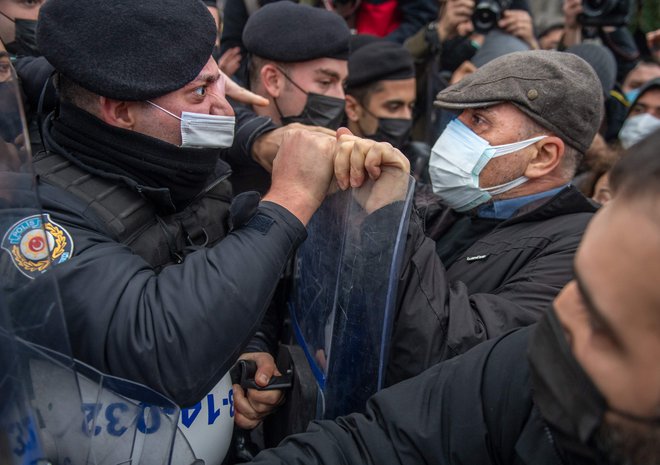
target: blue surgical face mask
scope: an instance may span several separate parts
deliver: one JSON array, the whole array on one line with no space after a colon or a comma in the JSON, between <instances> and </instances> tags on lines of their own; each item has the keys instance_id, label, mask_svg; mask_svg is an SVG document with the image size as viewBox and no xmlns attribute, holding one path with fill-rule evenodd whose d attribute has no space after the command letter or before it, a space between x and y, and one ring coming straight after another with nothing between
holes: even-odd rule
<instances>
[{"instance_id":1,"label":"blue surgical face mask","mask_svg":"<svg viewBox=\"0 0 660 465\"><path fill-rule=\"evenodd\" d=\"M493 196L506 192L526 182L529 178L522 176L503 184L486 188L479 187L479 174L491 159L518 151L546 137L545 135L513 143L496 146L491 146L488 141L480 137L458 119L454 119L449 124L433 147L429 164L429 172L434 192L440 196L447 205L459 212L467 211L489 201Z\"/></svg>"},{"instance_id":2,"label":"blue surgical face mask","mask_svg":"<svg viewBox=\"0 0 660 465\"><path fill-rule=\"evenodd\" d=\"M214 115L189 112L184 111L180 117L160 106L150 101L146 102L180 121L181 135L182 142L181 147L198 148L226 148L232 145L234 136L235 116L230 116Z\"/></svg>"},{"instance_id":3,"label":"blue surgical face mask","mask_svg":"<svg viewBox=\"0 0 660 465\"><path fill-rule=\"evenodd\" d=\"M625 96L628 102L632 103L636 100L639 95L641 88L637 88L631 90L627 92L625 92Z\"/></svg>"}]
</instances>

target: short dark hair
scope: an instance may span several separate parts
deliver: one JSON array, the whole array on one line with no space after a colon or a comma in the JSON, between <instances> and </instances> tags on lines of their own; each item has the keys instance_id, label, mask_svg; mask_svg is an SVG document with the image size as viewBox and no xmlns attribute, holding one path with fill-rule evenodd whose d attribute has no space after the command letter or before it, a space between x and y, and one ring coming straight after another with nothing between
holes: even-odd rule
<instances>
[{"instance_id":1,"label":"short dark hair","mask_svg":"<svg viewBox=\"0 0 660 465\"><path fill-rule=\"evenodd\" d=\"M55 80L55 84L61 102L70 103L90 113L95 114L97 113L97 101L98 95L84 88L62 74L58 74Z\"/></svg>"},{"instance_id":2,"label":"short dark hair","mask_svg":"<svg viewBox=\"0 0 660 465\"><path fill-rule=\"evenodd\" d=\"M278 62L251 54L248 57L248 69L249 89L253 91L255 90L260 82L260 73L262 68L267 64L274 64L288 74L290 73L290 64L286 63Z\"/></svg>"},{"instance_id":3,"label":"short dark hair","mask_svg":"<svg viewBox=\"0 0 660 465\"><path fill-rule=\"evenodd\" d=\"M350 95L354 97L362 106L368 106L372 95L382 90L383 86L382 81L378 81L360 86L351 87L347 87L345 90L346 95Z\"/></svg>"},{"instance_id":4,"label":"short dark hair","mask_svg":"<svg viewBox=\"0 0 660 465\"><path fill-rule=\"evenodd\" d=\"M656 149L660 144L660 129L655 132L641 141L629 148L626 153L615 165L610 174L610 185L616 197L634 198L649 197L660 198L660 158Z\"/></svg>"}]
</instances>

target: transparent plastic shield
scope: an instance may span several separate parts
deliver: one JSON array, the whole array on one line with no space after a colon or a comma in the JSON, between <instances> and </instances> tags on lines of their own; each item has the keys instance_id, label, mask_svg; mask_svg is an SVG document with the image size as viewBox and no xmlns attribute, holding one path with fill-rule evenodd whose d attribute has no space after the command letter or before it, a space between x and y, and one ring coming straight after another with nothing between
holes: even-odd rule
<instances>
[{"instance_id":1,"label":"transparent plastic shield","mask_svg":"<svg viewBox=\"0 0 660 465\"><path fill-rule=\"evenodd\" d=\"M179 408L171 401L153 390L132 382L102 374L90 367L76 361L76 370L81 389L82 409L85 415L83 429L91 441L91 463L99 465L110 465L126 463L137 463L145 465L158 465L170 463L179 415Z\"/></svg>"},{"instance_id":2,"label":"transparent plastic shield","mask_svg":"<svg viewBox=\"0 0 660 465\"><path fill-rule=\"evenodd\" d=\"M317 410L319 418L333 418L340 415L363 410L367 399L383 387L397 289L396 284L407 232L415 180L408 175L395 171L385 171L377 181L368 181L361 188L330 195L308 225L308 238L298 251L294 287L290 304L294 329L298 341L305 351L320 388L321 395Z\"/></svg>"},{"instance_id":3,"label":"transparent plastic shield","mask_svg":"<svg viewBox=\"0 0 660 465\"><path fill-rule=\"evenodd\" d=\"M40 273L51 264L47 235L36 194L31 165L29 143L17 79L13 69L7 80L0 82L0 236L1 240L0 261L0 352L12 356L3 362L1 391L10 390L10 395L0 397L0 409L11 412L0 417L1 463L26 463L51 457L83 464L89 454L89 441L85 440L80 427L83 417L80 408L80 396L55 282L52 276L44 276L38 291L34 287L34 281L29 273ZM65 393L61 398L50 395L43 411L38 408L35 393L36 384L45 384L51 390ZM48 375L33 379L32 368L36 366L49 366ZM50 413L59 409L67 414L56 417Z\"/></svg>"},{"instance_id":4,"label":"transparent plastic shield","mask_svg":"<svg viewBox=\"0 0 660 465\"><path fill-rule=\"evenodd\" d=\"M10 465L52 462L56 464L147 464L194 463L195 459L185 438L176 439L179 409L167 399L143 386L106 376L72 359L66 326L54 273L48 271L67 252L67 237L62 235L50 217L41 212L31 166L29 143L16 76L12 69L9 79L0 83L0 277L0 463ZM181 447L175 454L172 449L175 443Z\"/></svg>"}]
</instances>

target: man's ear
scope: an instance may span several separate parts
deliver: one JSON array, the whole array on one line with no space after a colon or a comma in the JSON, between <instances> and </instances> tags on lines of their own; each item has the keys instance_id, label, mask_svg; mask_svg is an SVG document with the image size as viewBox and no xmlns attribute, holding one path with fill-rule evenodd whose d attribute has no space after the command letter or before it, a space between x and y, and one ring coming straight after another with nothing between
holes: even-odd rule
<instances>
[{"instance_id":1,"label":"man's ear","mask_svg":"<svg viewBox=\"0 0 660 465\"><path fill-rule=\"evenodd\" d=\"M135 114L136 106L140 104L139 102L133 102L116 100L101 96L99 99L99 116L102 121L109 125L125 129L132 129L136 122L136 118Z\"/></svg>"},{"instance_id":2,"label":"man's ear","mask_svg":"<svg viewBox=\"0 0 660 465\"><path fill-rule=\"evenodd\" d=\"M347 94L345 97L345 112L349 120L353 122L358 122L361 117L363 112L362 107L355 97Z\"/></svg>"},{"instance_id":3,"label":"man's ear","mask_svg":"<svg viewBox=\"0 0 660 465\"><path fill-rule=\"evenodd\" d=\"M524 175L531 179L539 178L549 174L558 168L562 163L565 151L565 144L561 138L554 136L547 136L533 145L537 148L536 154L529 162L525 171Z\"/></svg>"},{"instance_id":4,"label":"man's ear","mask_svg":"<svg viewBox=\"0 0 660 465\"><path fill-rule=\"evenodd\" d=\"M262 85L271 98L279 98L285 85L284 78L276 65L269 63L262 66L260 73L260 77Z\"/></svg>"}]
</instances>

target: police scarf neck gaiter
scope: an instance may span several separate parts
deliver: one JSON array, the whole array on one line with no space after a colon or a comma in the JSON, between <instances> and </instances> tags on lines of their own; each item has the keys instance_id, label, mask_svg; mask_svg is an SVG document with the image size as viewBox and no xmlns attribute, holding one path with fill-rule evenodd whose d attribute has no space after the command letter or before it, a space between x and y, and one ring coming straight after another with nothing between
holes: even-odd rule
<instances>
[{"instance_id":1,"label":"police scarf neck gaiter","mask_svg":"<svg viewBox=\"0 0 660 465\"><path fill-rule=\"evenodd\" d=\"M219 149L182 148L148 136L108 125L86 112L71 104L61 103L59 116L52 121L51 136L55 142L73 154L78 161L98 171L130 178L141 185L156 189L167 188L175 209L180 210L186 207L207 185L216 168L220 153Z\"/></svg>"}]
</instances>

